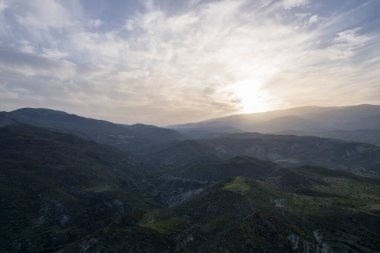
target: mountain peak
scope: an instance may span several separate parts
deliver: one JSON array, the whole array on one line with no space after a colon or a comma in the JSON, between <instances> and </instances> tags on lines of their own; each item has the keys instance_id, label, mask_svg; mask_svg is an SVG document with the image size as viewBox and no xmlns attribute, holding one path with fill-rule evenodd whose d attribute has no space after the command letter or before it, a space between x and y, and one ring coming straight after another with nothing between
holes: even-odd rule
<instances>
[{"instance_id":1,"label":"mountain peak","mask_svg":"<svg viewBox=\"0 0 380 253\"><path fill-rule=\"evenodd\" d=\"M44 108L35 108L25 107L27 108L22 108L11 111L10 113L19 114L27 114L31 113L36 114L69 114L67 113L66 112L52 109Z\"/></svg>"}]
</instances>

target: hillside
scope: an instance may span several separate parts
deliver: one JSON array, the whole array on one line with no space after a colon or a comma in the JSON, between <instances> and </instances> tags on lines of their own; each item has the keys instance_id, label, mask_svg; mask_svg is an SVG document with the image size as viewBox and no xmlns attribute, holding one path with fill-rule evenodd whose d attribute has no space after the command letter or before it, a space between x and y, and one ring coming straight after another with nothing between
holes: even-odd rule
<instances>
[{"instance_id":1,"label":"hillside","mask_svg":"<svg viewBox=\"0 0 380 253\"><path fill-rule=\"evenodd\" d=\"M334 252L374 252L380 249L378 242L379 212L379 182L317 168L305 170L300 168L295 171L285 170L272 178L268 178L267 182L239 176L213 186L196 195L185 202L166 210L157 210L146 213L140 225L150 229L175 240L177 249L193 252L222 252L226 250L233 252ZM298 187L298 192L288 191L281 187L279 183L293 185L287 175L291 172L308 181Z\"/></svg>"},{"instance_id":2,"label":"hillside","mask_svg":"<svg viewBox=\"0 0 380 253\"><path fill-rule=\"evenodd\" d=\"M263 160L256 159L248 156L237 156L230 159L224 160L221 159L212 161L199 162L196 164L190 164L179 167L169 171L165 173L167 175L190 179L202 181L209 181L213 182L222 181L231 177L238 176L255 177L253 178L261 179L265 178L279 169L279 166L274 163Z\"/></svg>"},{"instance_id":3,"label":"hillside","mask_svg":"<svg viewBox=\"0 0 380 253\"><path fill-rule=\"evenodd\" d=\"M140 195L140 186L142 178L139 169L127 155L111 147L80 139L71 135L52 132L45 129L19 124L0 127L0 207L1 211L0 220L0 248L6 252L53 252L79 239L89 235L94 231L111 223L120 220L137 207L148 207Z\"/></svg>"}]
</instances>

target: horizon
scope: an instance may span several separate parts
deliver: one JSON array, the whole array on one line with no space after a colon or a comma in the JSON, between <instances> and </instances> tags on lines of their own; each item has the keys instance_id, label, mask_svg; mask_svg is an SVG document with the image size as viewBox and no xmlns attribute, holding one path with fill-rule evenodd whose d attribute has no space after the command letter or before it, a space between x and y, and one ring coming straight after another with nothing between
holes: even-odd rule
<instances>
[{"instance_id":1,"label":"horizon","mask_svg":"<svg viewBox=\"0 0 380 253\"><path fill-rule=\"evenodd\" d=\"M195 124L212 120L237 116L242 115L246 115L263 114L272 112L285 111L303 108L343 108L348 107L371 106L380 106L380 104L352 104L354 105L336 106L320 106L316 105L302 106L292 107L276 110L270 110L262 112L244 113L240 113L227 115L215 118L209 118L204 120L198 121L189 122L181 123L177 123L166 125L151 124L144 122L121 122L113 121L101 118L92 117L85 115L80 114L72 111L68 111L60 110L52 108L38 107L40 108L34 107L23 107L12 110L5 111L7 110L0 111L1 112L11 113L12 112L25 109L40 110L49 110L53 111L66 113L70 115L75 115L81 117L92 119L96 120L107 121L111 123L125 125L135 125L139 124L146 125L150 125L165 128L169 128L174 126L178 126L190 124Z\"/></svg>"},{"instance_id":2,"label":"horizon","mask_svg":"<svg viewBox=\"0 0 380 253\"><path fill-rule=\"evenodd\" d=\"M196 0L182 1L82 1L36 0L30 1L0 0L0 108L7 111L28 107L37 108L51 108L88 117L126 124L133 122L161 126L194 122L233 115L274 111L306 106L349 106L353 104L377 104L380 99L380 58L377 53L380 49L380 2L373 0L358 1L268 0L254 1L242 0L200 1Z\"/></svg>"}]
</instances>

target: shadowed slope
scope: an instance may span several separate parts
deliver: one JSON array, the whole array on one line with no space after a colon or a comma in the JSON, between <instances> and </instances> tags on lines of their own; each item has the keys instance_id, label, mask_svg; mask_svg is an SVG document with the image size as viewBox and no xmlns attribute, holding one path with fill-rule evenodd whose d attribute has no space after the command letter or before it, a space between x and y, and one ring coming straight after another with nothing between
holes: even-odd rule
<instances>
[{"instance_id":1,"label":"shadowed slope","mask_svg":"<svg viewBox=\"0 0 380 253\"><path fill-rule=\"evenodd\" d=\"M124 216L134 208L148 206L140 199L139 186L141 179L138 169L127 155L111 147L80 139L71 135L51 132L46 129L17 124L0 128L0 201L1 216L0 220L1 248L7 251L38 252L57 249L82 237L90 234L95 230L115 221Z\"/></svg>"}]
</instances>

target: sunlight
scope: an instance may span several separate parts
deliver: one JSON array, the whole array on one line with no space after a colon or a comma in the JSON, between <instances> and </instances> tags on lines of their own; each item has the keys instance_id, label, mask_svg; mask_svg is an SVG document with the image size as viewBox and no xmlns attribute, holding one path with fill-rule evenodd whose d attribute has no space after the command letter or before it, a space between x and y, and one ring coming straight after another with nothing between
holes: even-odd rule
<instances>
[{"instance_id":1,"label":"sunlight","mask_svg":"<svg viewBox=\"0 0 380 253\"><path fill-rule=\"evenodd\" d=\"M268 95L261 88L262 83L260 79L246 79L234 84L232 88L237 97L240 99L240 103L242 108L241 112L246 113L262 112L270 109L268 102Z\"/></svg>"}]
</instances>

